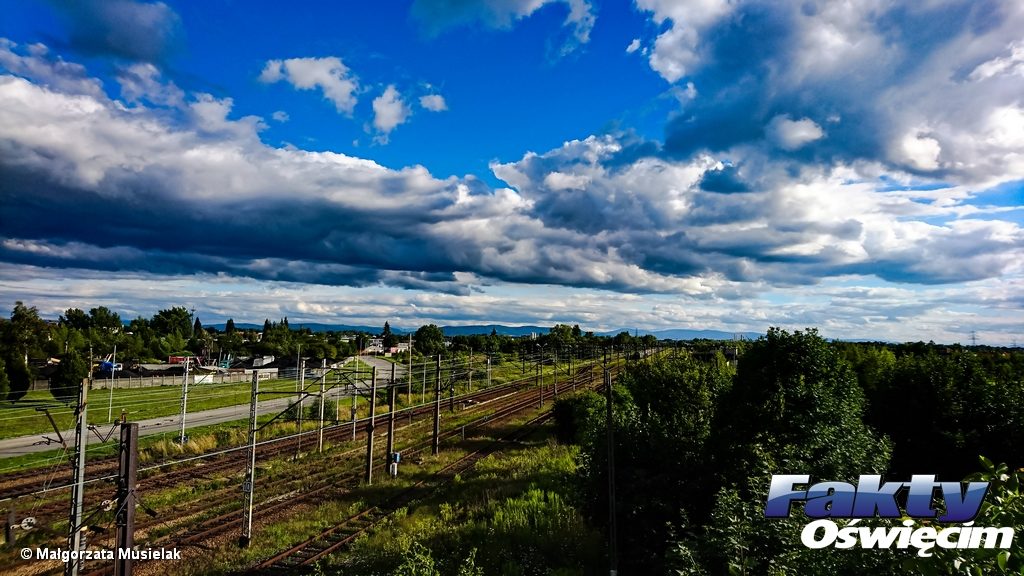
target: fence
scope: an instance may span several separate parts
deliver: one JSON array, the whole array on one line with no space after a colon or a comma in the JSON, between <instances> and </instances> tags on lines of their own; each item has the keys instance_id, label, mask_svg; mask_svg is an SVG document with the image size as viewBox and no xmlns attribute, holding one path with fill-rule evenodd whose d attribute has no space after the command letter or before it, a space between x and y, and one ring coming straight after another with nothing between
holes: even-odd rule
<instances>
[{"instance_id":1,"label":"fence","mask_svg":"<svg viewBox=\"0 0 1024 576\"><path fill-rule=\"evenodd\" d=\"M181 386L183 379L183 375L173 376L125 377L116 378L112 381L108 378L97 378L93 380L92 389L106 389L110 387L112 382L115 388L140 388L160 386ZM189 374L190 386L197 384L212 384L250 382L252 377L251 373L231 372L232 373L209 374ZM35 380L29 390L49 390L48 380ZM276 369L260 369L260 379L278 378Z\"/></svg>"}]
</instances>

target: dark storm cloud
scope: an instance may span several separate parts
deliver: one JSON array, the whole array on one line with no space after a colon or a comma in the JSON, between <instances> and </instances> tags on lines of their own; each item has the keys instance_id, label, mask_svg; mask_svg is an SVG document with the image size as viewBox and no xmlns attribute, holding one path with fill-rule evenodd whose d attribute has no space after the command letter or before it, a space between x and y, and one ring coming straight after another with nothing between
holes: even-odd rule
<instances>
[{"instance_id":1,"label":"dark storm cloud","mask_svg":"<svg viewBox=\"0 0 1024 576\"><path fill-rule=\"evenodd\" d=\"M64 15L69 29L69 41L72 48L82 53L117 57L126 59L153 62L160 62L175 49L182 33L180 19L173 9L162 2L139 2L131 0L52 0Z\"/></svg>"},{"instance_id":2,"label":"dark storm cloud","mask_svg":"<svg viewBox=\"0 0 1024 576\"><path fill-rule=\"evenodd\" d=\"M747 192L751 190L748 184L742 180L736 167L731 165L727 165L719 169L708 170L702 177L699 185L701 189L710 192L730 193Z\"/></svg>"}]
</instances>

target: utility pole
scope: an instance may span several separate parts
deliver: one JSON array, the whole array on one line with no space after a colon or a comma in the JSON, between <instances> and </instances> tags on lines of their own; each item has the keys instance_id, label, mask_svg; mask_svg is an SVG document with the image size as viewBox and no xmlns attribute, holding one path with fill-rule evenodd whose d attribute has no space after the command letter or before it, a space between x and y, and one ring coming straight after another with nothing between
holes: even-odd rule
<instances>
[{"instance_id":1,"label":"utility pole","mask_svg":"<svg viewBox=\"0 0 1024 576\"><path fill-rule=\"evenodd\" d=\"M543 400L544 396L543 391L543 385L541 368L541 364L542 356L539 355L536 365L536 382L538 387L539 393L539 399L538 408L541 409L543 408Z\"/></svg>"},{"instance_id":2,"label":"utility pole","mask_svg":"<svg viewBox=\"0 0 1024 576\"><path fill-rule=\"evenodd\" d=\"M188 398L188 385L190 362L189 357L185 357L185 365L181 404L181 415L179 443L183 445L187 441L186 430L187 396Z\"/></svg>"},{"instance_id":3,"label":"utility pole","mask_svg":"<svg viewBox=\"0 0 1024 576\"><path fill-rule=\"evenodd\" d=\"M87 395L91 382L92 355L90 352L90 379L83 379L80 388L77 415L75 449L73 464L73 476L72 499L69 520L68 547L70 552L76 553L82 549L83 510L86 450L86 443L88 438L87 417ZM65 576L78 576L80 560L72 559L65 564Z\"/></svg>"},{"instance_id":4,"label":"utility pole","mask_svg":"<svg viewBox=\"0 0 1024 576\"><path fill-rule=\"evenodd\" d=\"M357 433L357 384L353 382L351 385L352 395L351 419L352 427L352 440L355 441ZM359 369L357 364L356 373L354 373L358 376Z\"/></svg>"},{"instance_id":5,"label":"utility pole","mask_svg":"<svg viewBox=\"0 0 1024 576\"><path fill-rule=\"evenodd\" d=\"M489 354L486 361L486 371L487 383L487 387L490 388L491 384L491 359Z\"/></svg>"},{"instance_id":6,"label":"utility pole","mask_svg":"<svg viewBox=\"0 0 1024 576\"><path fill-rule=\"evenodd\" d=\"M454 404L456 369L456 358L454 355L449 361L449 374L448 379L450 383L448 387L449 403L449 412L454 414L455 408Z\"/></svg>"},{"instance_id":7,"label":"utility pole","mask_svg":"<svg viewBox=\"0 0 1024 576\"><path fill-rule=\"evenodd\" d=\"M242 488L243 494L243 510L242 533L239 540L240 547L247 548L251 542L254 492L257 426L259 373L254 368L252 380L247 457L246 464L246 478L243 482Z\"/></svg>"},{"instance_id":8,"label":"utility pole","mask_svg":"<svg viewBox=\"0 0 1024 576\"><path fill-rule=\"evenodd\" d=\"M320 379L319 404L319 416L318 439L318 447L317 449L318 453L322 453L323 449L324 416L325 408L325 388L326 372L324 372Z\"/></svg>"},{"instance_id":9,"label":"utility pole","mask_svg":"<svg viewBox=\"0 0 1024 576\"><path fill-rule=\"evenodd\" d=\"M569 372L571 379L572 392L576 392L576 375L574 371L574 367L573 363L574 361L574 357L575 347L570 347L569 364Z\"/></svg>"},{"instance_id":10,"label":"utility pole","mask_svg":"<svg viewBox=\"0 0 1024 576\"><path fill-rule=\"evenodd\" d=\"M553 395L556 400L558 397L558 349L555 349L553 355Z\"/></svg>"},{"instance_id":11,"label":"utility pole","mask_svg":"<svg viewBox=\"0 0 1024 576\"><path fill-rule=\"evenodd\" d=\"M617 576L617 552L616 548L617 534L615 502L615 469L613 423L612 393L611 376L610 371L606 367L603 374L605 387L607 414L608 482L609 512L609 575Z\"/></svg>"},{"instance_id":12,"label":"utility pole","mask_svg":"<svg viewBox=\"0 0 1024 576\"><path fill-rule=\"evenodd\" d=\"M108 422L112 422L112 393L114 386L114 374L116 370L116 356L117 344L115 341L113 349L112 366L111 371L110 386L108 390Z\"/></svg>"},{"instance_id":13,"label":"utility pole","mask_svg":"<svg viewBox=\"0 0 1024 576\"><path fill-rule=\"evenodd\" d=\"M423 368L422 380L421 395L421 404L425 404L425 394L427 374L427 361L424 357Z\"/></svg>"},{"instance_id":14,"label":"utility pole","mask_svg":"<svg viewBox=\"0 0 1024 576\"><path fill-rule=\"evenodd\" d=\"M116 548L120 551L127 551L132 549L134 545L135 497L137 483L138 431L139 424L122 422L120 440L120 459L117 501L116 526ZM131 576L133 569L132 558L127 554L117 553L115 557L115 564L114 568L115 576Z\"/></svg>"},{"instance_id":15,"label":"utility pole","mask_svg":"<svg viewBox=\"0 0 1024 576\"><path fill-rule=\"evenodd\" d=\"M407 390L407 404L412 407L411 390L413 379L412 373L413 371L413 351L412 346L413 342L412 335L410 332L408 340L408 359Z\"/></svg>"},{"instance_id":16,"label":"utility pole","mask_svg":"<svg viewBox=\"0 0 1024 576\"><path fill-rule=\"evenodd\" d=\"M441 371L441 355L438 355L436 363L435 399L433 427L432 453L436 456L439 452L440 415L440 406L441 402L440 393Z\"/></svg>"},{"instance_id":17,"label":"utility pole","mask_svg":"<svg viewBox=\"0 0 1024 576\"><path fill-rule=\"evenodd\" d=\"M298 432L297 439L297 447L296 458L298 458L301 451L302 419L303 413L303 401L305 392L304 387L304 360L300 358L297 364L298 373L296 382L298 391L297 414L297 428Z\"/></svg>"},{"instance_id":18,"label":"utility pole","mask_svg":"<svg viewBox=\"0 0 1024 576\"><path fill-rule=\"evenodd\" d=\"M472 366L473 352L471 347L469 353L468 371L468 375L467 394L472 392L472 380L473 370Z\"/></svg>"},{"instance_id":19,"label":"utility pole","mask_svg":"<svg viewBox=\"0 0 1024 576\"><path fill-rule=\"evenodd\" d=\"M372 484L372 466L374 442L375 413L376 401L376 366L373 366L371 373L371 383L370 410L367 431L367 441L366 464L364 478L367 485Z\"/></svg>"},{"instance_id":20,"label":"utility pole","mask_svg":"<svg viewBox=\"0 0 1024 576\"><path fill-rule=\"evenodd\" d=\"M392 458L394 451L395 405L397 398L397 387L393 380L389 389L389 414L387 432L387 456L386 461L388 465L388 469L390 472L392 462ZM391 369L394 370L394 364Z\"/></svg>"}]
</instances>

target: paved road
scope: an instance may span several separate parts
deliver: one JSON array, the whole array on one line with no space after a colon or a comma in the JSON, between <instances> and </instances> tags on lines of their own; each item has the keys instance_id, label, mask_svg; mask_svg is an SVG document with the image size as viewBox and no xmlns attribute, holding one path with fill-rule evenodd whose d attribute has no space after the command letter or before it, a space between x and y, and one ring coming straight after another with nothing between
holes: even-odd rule
<instances>
[{"instance_id":1,"label":"paved road","mask_svg":"<svg viewBox=\"0 0 1024 576\"><path fill-rule=\"evenodd\" d=\"M250 406L247 404L237 405L186 414L186 430L198 426L203 426L248 419ZM47 433L0 440L0 459L61 448L58 443L45 444L44 436L54 439L55 435L52 431ZM144 436L179 431L181 423L180 414L139 421L139 436ZM258 404L258 411L260 415L279 412L288 406L295 398L284 398L262 399ZM390 377L390 362L371 357L360 357L364 362L374 365L386 365L386 375ZM66 430L61 433L70 446L74 441L74 430ZM100 441L96 434L89 433L89 444L98 444ZM110 431L110 425L97 427L97 432L105 435ZM360 382L355 386L360 390L368 387L368 383ZM401 373L404 377L405 372L403 367ZM396 379L399 373L396 368ZM378 372L384 369L379 367Z\"/></svg>"},{"instance_id":2,"label":"paved road","mask_svg":"<svg viewBox=\"0 0 1024 576\"><path fill-rule=\"evenodd\" d=\"M48 433L0 440L0 458L4 458L52 450L60 448L59 443L46 444L43 437L56 438L52 431ZM249 404L244 404L186 414L186 429L195 427L234 421L247 418L249 413ZM139 421L139 435L143 436L180 431L181 422L180 413L172 416L168 416ZM281 411L291 403L293 398L274 398L258 402L258 411L260 415ZM74 442L75 435L73 430L66 430L61 432L65 441L71 446ZM98 425L95 430L100 434L106 435L111 430L111 425ZM96 434L90 433L89 444L97 444L101 441ZM116 431L112 438L117 438Z\"/></svg>"},{"instance_id":3,"label":"paved road","mask_svg":"<svg viewBox=\"0 0 1024 576\"><path fill-rule=\"evenodd\" d=\"M390 379L392 366L395 366L395 376L396 382L404 382L407 374L407 365L396 364L381 358L373 356L358 356L359 360L369 365L377 368L378 386Z\"/></svg>"}]
</instances>

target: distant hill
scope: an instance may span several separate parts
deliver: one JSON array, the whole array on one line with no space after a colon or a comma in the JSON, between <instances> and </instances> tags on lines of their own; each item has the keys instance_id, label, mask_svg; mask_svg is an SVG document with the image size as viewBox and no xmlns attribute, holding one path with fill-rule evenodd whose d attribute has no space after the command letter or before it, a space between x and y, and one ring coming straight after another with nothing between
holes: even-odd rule
<instances>
[{"instance_id":1,"label":"distant hill","mask_svg":"<svg viewBox=\"0 0 1024 576\"><path fill-rule=\"evenodd\" d=\"M379 333L382 329L383 325L373 327L367 326L336 324L306 323L291 322L290 320L289 324L292 329L307 328L314 332L365 332L373 334ZM263 330L263 324L243 323L239 322L235 324L237 329L254 330ZM406 334L410 332L415 332L395 327L391 327L394 334ZM225 323L213 324L208 326L221 331L225 331Z\"/></svg>"},{"instance_id":2,"label":"distant hill","mask_svg":"<svg viewBox=\"0 0 1024 576\"><path fill-rule=\"evenodd\" d=\"M686 340L698 339L719 340L732 340L738 336L742 336L745 339L756 339L764 334L756 332L728 332L715 330L668 329L656 331L641 330L634 332L639 336L643 336L651 333L659 339ZM627 332L632 335L634 331L633 329L623 329L598 333L598 335L605 336L614 336L622 332Z\"/></svg>"},{"instance_id":3,"label":"distant hill","mask_svg":"<svg viewBox=\"0 0 1024 576\"><path fill-rule=\"evenodd\" d=\"M475 335L479 334L488 335L494 330L497 334L501 335L518 337L519 336L527 336L533 333L542 334L546 334L550 331L550 327L532 326L508 326L493 324L487 325L441 326L442 331L446 336L467 335Z\"/></svg>"},{"instance_id":4,"label":"distant hill","mask_svg":"<svg viewBox=\"0 0 1024 576\"><path fill-rule=\"evenodd\" d=\"M516 337L528 336L532 333L546 334L550 331L550 327L533 325L511 326L496 324L480 325L442 326L441 330L446 336L487 335L494 331L500 335ZM635 333L641 336L651 334L660 339L685 340L698 339L721 340L733 340L738 333L713 330L668 329L658 331L640 330ZM383 326L372 326L289 322L292 328L307 328L315 332L362 332L378 334ZM634 333L633 329L622 328L617 330L595 332L600 336L614 336L622 332ZM243 329L262 330L264 324L236 323L236 328ZM415 332L416 328L412 329L392 326L392 333L404 335ZM763 334L755 332L742 332L738 334L747 339L755 339ZM224 322L207 326L222 331L226 328Z\"/></svg>"}]
</instances>

